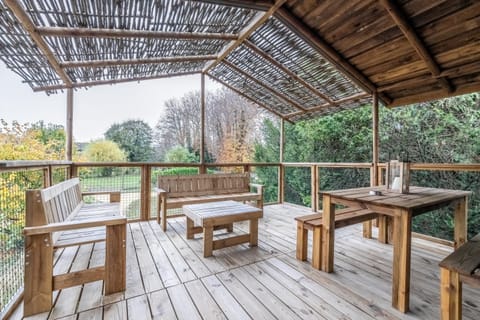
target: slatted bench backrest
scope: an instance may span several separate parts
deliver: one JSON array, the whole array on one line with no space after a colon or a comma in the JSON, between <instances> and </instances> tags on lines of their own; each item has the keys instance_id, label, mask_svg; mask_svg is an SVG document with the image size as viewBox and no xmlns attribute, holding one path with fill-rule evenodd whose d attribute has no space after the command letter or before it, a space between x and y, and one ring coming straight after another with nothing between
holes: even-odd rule
<instances>
[{"instance_id":1,"label":"slatted bench backrest","mask_svg":"<svg viewBox=\"0 0 480 320\"><path fill-rule=\"evenodd\" d=\"M32 190L27 191L27 205L33 206L33 210L27 209L26 226L35 226L61 222L69 220L74 213L80 208L83 202L82 201L80 186L80 182L78 178L73 178L44 189Z\"/></svg>"},{"instance_id":2,"label":"slatted bench backrest","mask_svg":"<svg viewBox=\"0 0 480 320\"><path fill-rule=\"evenodd\" d=\"M249 192L249 184L250 182L249 173L244 173L240 174L210 174L188 175L164 176L158 176L158 187L168 192L169 198L187 197L207 195L214 195L240 193Z\"/></svg>"}]
</instances>

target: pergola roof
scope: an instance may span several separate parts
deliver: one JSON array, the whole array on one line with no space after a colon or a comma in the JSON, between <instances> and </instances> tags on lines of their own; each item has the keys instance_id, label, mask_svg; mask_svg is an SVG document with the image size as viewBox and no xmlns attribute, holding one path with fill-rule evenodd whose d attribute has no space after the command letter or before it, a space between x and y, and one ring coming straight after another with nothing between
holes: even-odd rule
<instances>
[{"instance_id":1,"label":"pergola roof","mask_svg":"<svg viewBox=\"0 0 480 320\"><path fill-rule=\"evenodd\" d=\"M26 0L0 0L0 59L36 91L54 92L63 89L199 73L204 73L245 97L279 116L292 122L362 105L375 93L386 106L397 106L480 90L480 2L460 0L400 0L327 0L239 1L217 0L193 1L171 0L156 1Z\"/></svg>"}]
</instances>

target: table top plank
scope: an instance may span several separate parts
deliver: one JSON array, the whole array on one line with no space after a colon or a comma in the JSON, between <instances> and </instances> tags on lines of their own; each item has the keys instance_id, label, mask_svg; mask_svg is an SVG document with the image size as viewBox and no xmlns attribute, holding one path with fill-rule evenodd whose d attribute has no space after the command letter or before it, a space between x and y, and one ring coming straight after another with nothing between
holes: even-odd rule
<instances>
[{"instance_id":1,"label":"table top plank","mask_svg":"<svg viewBox=\"0 0 480 320\"><path fill-rule=\"evenodd\" d=\"M458 199L471 195L471 191L454 190L446 189L422 187L411 186L409 194L404 194L387 191L386 186L378 186L376 187L370 187L328 191L323 191L319 193L323 195L328 195L334 198L357 201L365 203L389 207L409 210L413 210L420 208ZM372 191L381 191L383 195L370 195L369 192Z\"/></svg>"}]
</instances>

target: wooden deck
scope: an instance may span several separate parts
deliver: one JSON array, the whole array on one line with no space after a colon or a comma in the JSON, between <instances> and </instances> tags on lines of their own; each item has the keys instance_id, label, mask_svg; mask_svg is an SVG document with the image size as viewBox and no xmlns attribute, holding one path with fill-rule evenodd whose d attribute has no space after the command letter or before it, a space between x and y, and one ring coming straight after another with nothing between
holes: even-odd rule
<instances>
[{"instance_id":1,"label":"wooden deck","mask_svg":"<svg viewBox=\"0 0 480 320\"><path fill-rule=\"evenodd\" d=\"M362 239L359 225L336 230L335 273L328 274L311 268L310 263L297 261L295 255L296 225L293 218L309 211L294 206L274 205L265 207L264 217L259 223L259 248L250 248L245 244L215 251L213 257L203 259L203 248L201 235L197 235L195 240L185 240L185 218L171 219L166 234L155 221L128 224L127 273L127 289L125 293L103 297L101 281L63 290L55 294L55 305L49 314L42 314L28 319L245 319L439 319L439 271L438 262L450 252L450 248L420 239L413 239L412 255L411 312L403 314L391 307L392 247L373 240ZM103 261L104 245L98 244L66 249L57 253L66 256L54 266L56 271L81 269L88 264L92 268ZM463 303L464 319L480 319L480 289L472 289L465 285ZM235 233L248 233L248 224L241 223L235 226ZM21 305L11 318L21 319ZM217 237L222 237L221 230Z\"/></svg>"}]
</instances>

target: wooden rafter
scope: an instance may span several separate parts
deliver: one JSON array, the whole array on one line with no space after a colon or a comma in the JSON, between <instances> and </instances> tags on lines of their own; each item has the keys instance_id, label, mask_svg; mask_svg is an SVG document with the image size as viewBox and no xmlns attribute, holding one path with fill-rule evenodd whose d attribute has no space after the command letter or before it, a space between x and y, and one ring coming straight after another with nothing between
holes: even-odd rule
<instances>
[{"instance_id":1,"label":"wooden rafter","mask_svg":"<svg viewBox=\"0 0 480 320\"><path fill-rule=\"evenodd\" d=\"M99 67L117 66L124 65L154 64L167 63L192 62L214 60L218 57L214 55L201 55L197 56L179 56L165 57L153 58L131 59L100 60L80 61L68 61L60 63L61 68L73 68L92 67L90 68Z\"/></svg>"},{"instance_id":2,"label":"wooden rafter","mask_svg":"<svg viewBox=\"0 0 480 320\"><path fill-rule=\"evenodd\" d=\"M282 119L284 119L284 115L283 115L264 104L250 97L244 93L240 90L236 88L224 81L208 73L206 74L212 79L218 82L229 89L233 91L242 97L251 102L257 105L274 114ZM289 123L293 123L290 120L286 119Z\"/></svg>"},{"instance_id":3,"label":"wooden rafter","mask_svg":"<svg viewBox=\"0 0 480 320\"><path fill-rule=\"evenodd\" d=\"M24 30L26 30L34 42L38 47L40 51L44 54L46 59L64 83L66 88L72 87L72 81L66 72L62 69L57 60L54 54L51 50L48 45L37 31L35 26L33 22L30 18L26 13L20 4L17 0L5 0L4 2L22 25Z\"/></svg>"},{"instance_id":4,"label":"wooden rafter","mask_svg":"<svg viewBox=\"0 0 480 320\"><path fill-rule=\"evenodd\" d=\"M274 4L264 13L258 13L248 26L245 27L239 34L238 39L225 46L217 59L206 66L203 71L206 73L211 70L221 62L232 52L238 47L247 39L251 36L252 33L256 30L263 24L271 17L275 14L275 12L288 0L276 0Z\"/></svg>"},{"instance_id":5,"label":"wooden rafter","mask_svg":"<svg viewBox=\"0 0 480 320\"><path fill-rule=\"evenodd\" d=\"M241 8L254 9L254 10L267 11L272 5L274 3L270 0L244 0L240 1L236 0L200 0L201 2L214 4L219 5L223 5Z\"/></svg>"},{"instance_id":6,"label":"wooden rafter","mask_svg":"<svg viewBox=\"0 0 480 320\"><path fill-rule=\"evenodd\" d=\"M159 79L166 78L199 74L201 73L201 69L197 71L173 73L142 77L130 78L126 79L110 80L103 80L73 83L71 86L61 85L46 86L34 88L33 91L37 92L40 91L48 91L61 90L66 89L70 87L75 88L87 87L99 85L105 85L139 81Z\"/></svg>"},{"instance_id":7,"label":"wooden rafter","mask_svg":"<svg viewBox=\"0 0 480 320\"><path fill-rule=\"evenodd\" d=\"M275 17L287 26L295 33L319 52L331 63L339 70L341 71L364 90L370 93L376 92L376 85L370 81L367 77L352 65L344 58L323 39L302 21L295 16L288 10L282 7L275 12ZM390 98L384 94L380 94L379 98L387 104L391 102Z\"/></svg>"},{"instance_id":8,"label":"wooden rafter","mask_svg":"<svg viewBox=\"0 0 480 320\"><path fill-rule=\"evenodd\" d=\"M278 92L277 90L273 89L268 85L257 79L253 76L241 69L236 66L230 62L226 60L225 60L221 62L226 65L233 70L238 73L245 77L254 82L261 87L268 91L276 97L282 100L298 109L302 111L306 111L308 109L306 109L301 106L296 102L287 96L282 93Z\"/></svg>"},{"instance_id":9,"label":"wooden rafter","mask_svg":"<svg viewBox=\"0 0 480 320\"><path fill-rule=\"evenodd\" d=\"M238 36L234 34L218 33L175 32L132 30L110 29L73 28L55 27L37 27L36 30L40 35L45 36L70 37L89 37L112 38L138 38L161 39L170 39L193 40L199 39L202 40L237 40Z\"/></svg>"},{"instance_id":10,"label":"wooden rafter","mask_svg":"<svg viewBox=\"0 0 480 320\"><path fill-rule=\"evenodd\" d=\"M343 103L349 102L357 100L368 97L371 95L367 93L361 93L353 96L348 97L341 99L333 101L332 100L332 104L327 103L307 109L304 111L300 111L292 113L285 115L285 118L291 118L295 116L306 114L318 111L320 111L325 108L332 107L332 105L337 106Z\"/></svg>"},{"instance_id":11,"label":"wooden rafter","mask_svg":"<svg viewBox=\"0 0 480 320\"><path fill-rule=\"evenodd\" d=\"M440 77L441 69L427 48L425 44L411 25L408 20L404 12L396 2L392 0L380 0L381 4L383 5L402 32L420 57L425 63L433 76L438 78L439 83L449 92L453 92L453 88L449 81L444 77Z\"/></svg>"},{"instance_id":12,"label":"wooden rafter","mask_svg":"<svg viewBox=\"0 0 480 320\"><path fill-rule=\"evenodd\" d=\"M319 97L326 101L330 104L332 104L332 100L327 96L319 91L314 87L310 84L304 80L294 72L289 69L282 64L277 61L268 54L251 42L247 40L244 43L245 46L249 48L257 54L281 70L301 84L308 89L313 93Z\"/></svg>"}]
</instances>

